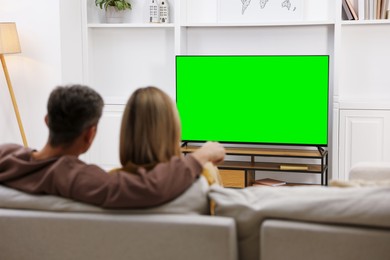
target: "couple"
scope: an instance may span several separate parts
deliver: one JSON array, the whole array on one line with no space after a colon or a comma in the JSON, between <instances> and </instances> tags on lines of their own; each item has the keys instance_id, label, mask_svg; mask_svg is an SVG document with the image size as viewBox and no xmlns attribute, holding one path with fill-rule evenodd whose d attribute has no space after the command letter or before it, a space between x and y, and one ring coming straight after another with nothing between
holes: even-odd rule
<instances>
[{"instance_id":1,"label":"couple","mask_svg":"<svg viewBox=\"0 0 390 260\"><path fill-rule=\"evenodd\" d=\"M122 120L120 139L120 160L122 168L114 170L109 174L97 166L84 163L77 158L89 149L96 135L98 122L102 114L103 100L99 94L87 86L75 85L71 86L58 87L50 94L45 121L49 129L48 143L39 151L13 144L0 144L0 184L32 194L51 194L107 208L143 208L161 205L175 198L185 191L199 177L205 164L209 162L216 163L224 159L225 151L220 143L208 142L191 154L183 157L180 151L181 128L176 107L167 94L155 87L140 88L133 93L128 101Z\"/></svg>"}]
</instances>

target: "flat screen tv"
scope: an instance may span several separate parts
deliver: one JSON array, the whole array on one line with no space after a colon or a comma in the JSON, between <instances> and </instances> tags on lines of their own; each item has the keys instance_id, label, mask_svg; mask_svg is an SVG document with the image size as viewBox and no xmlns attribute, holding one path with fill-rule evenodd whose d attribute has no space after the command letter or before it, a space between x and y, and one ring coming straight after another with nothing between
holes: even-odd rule
<instances>
[{"instance_id":1,"label":"flat screen tv","mask_svg":"<svg viewBox=\"0 0 390 260\"><path fill-rule=\"evenodd\" d=\"M328 146L328 106L329 72L329 55L278 55L276 56L176 56L176 102L182 125L182 141L189 142L218 141L228 143L245 143L316 146Z\"/></svg>"}]
</instances>

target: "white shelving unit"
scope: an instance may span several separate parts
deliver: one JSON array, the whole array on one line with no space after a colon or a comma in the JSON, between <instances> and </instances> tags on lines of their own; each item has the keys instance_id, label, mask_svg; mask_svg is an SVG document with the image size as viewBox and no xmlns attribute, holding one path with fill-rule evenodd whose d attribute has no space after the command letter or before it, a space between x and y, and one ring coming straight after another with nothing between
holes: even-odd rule
<instances>
[{"instance_id":1,"label":"white shelving unit","mask_svg":"<svg viewBox=\"0 0 390 260\"><path fill-rule=\"evenodd\" d=\"M364 103L375 104L380 100L384 105L372 111L367 117L376 117L375 111L390 111L389 63L390 59L390 20L356 21L342 21L341 16L341 0L302 0L304 9L302 19L293 21L225 22L219 22L221 0L169 0L172 24L151 24L146 22L147 0L132 0L133 10L129 12L123 24L107 24L103 22L103 12L96 7L93 0L81 0L80 5L82 17L82 53L83 81L98 90L103 96L106 102L106 111L102 119L98 140L86 158L107 168L119 163L118 161L107 162L106 158L110 158L112 151L105 151L102 140L109 138L117 143L119 132L118 122L113 125L112 120L119 120L123 107L132 91L141 86L156 85L175 98L175 55L310 55L330 55L330 70L330 175L334 178L345 179L350 166L366 157L372 159L369 155L382 153L378 160L390 160L381 147L373 146L354 157L354 145L362 147L354 133L378 134L369 130L357 132L346 128L345 121L349 110L367 111L360 105ZM295 175L305 181L316 182L311 176ZM390 147L390 140L386 136L384 146ZM258 3L252 3L251 8L258 8ZM289 181L296 181L293 175ZM352 149L345 149L347 144Z\"/></svg>"},{"instance_id":2,"label":"white shelving unit","mask_svg":"<svg viewBox=\"0 0 390 260\"><path fill-rule=\"evenodd\" d=\"M390 20L359 20L355 21L340 21L340 51L338 55L339 62L338 93L339 124L338 131L339 135L338 142L338 175L340 179L348 179L348 172L354 164L364 161L390 161L390 134L389 130L390 124L390 83L389 79L390 57Z\"/></svg>"}]
</instances>

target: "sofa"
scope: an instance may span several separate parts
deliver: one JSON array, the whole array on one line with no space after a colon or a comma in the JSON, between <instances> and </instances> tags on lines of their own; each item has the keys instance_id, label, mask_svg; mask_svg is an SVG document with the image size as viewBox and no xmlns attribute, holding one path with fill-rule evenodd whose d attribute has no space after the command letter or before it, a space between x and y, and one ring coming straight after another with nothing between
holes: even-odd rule
<instances>
[{"instance_id":1,"label":"sofa","mask_svg":"<svg viewBox=\"0 0 390 260\"><path fill-rule=\"evenodd\" d=\"M357 163L349 173L350 179L346 181L330 181L332 187L316 186L274 187L251 187L239 190L224 189L220 187L212 187L208 195L215 204L215 215L235 218L237 233L239 259L252 260L258 259L265 260L297 259L323 260L327 259L338 260L357 260L370 259L381 260L390 259L390 163L369 163Z\"/></svg>"},{"instance_id":2,"label":"sofa","mask_svg":"<svg viewBox=\"0 0 390 260\"><path fill-rule=\"evenodd\" d=\"M204 178L200 178L191 188L178 198L162 206L148 209L128 210L109 210L50 195L31 195L0 185L0 260L7 260L106 260L127 260L131 259L142 260L162 259L179 260L187 259L192 260L237 260L237 245L235 224L233 219L224 217L209 217L209 205L207 197L208 185Z\"/></svg>"},{"instance_id":3,"label":"sofa","mask_svg":"<svg viewBox=\"0 0 390 260\"><path fill-rule=\"evenodd\" d=\"M335 260L390 259L390 186L350 187L251 187L243 189L225 189L216 185L209 187L200 179L192 187L176 200L156 208L135 210L107 210L58 197L47 195L30 195L0 185L0 258L5 260L108 259L118 260L125 259L147 260L152 259L176 259L277 260L281 259L314 260L330 259ZM209 216L209 199L211 199L215 216Z\"/></svg>"},{"instance_id":4,"label":"sofa","mask_svg":"<svg viewBox=\"0 0 390 260\"><path fill-rule=\"evenodd\" d=\"M230 217L234 219L236 224L239 259L252 260L279 260L283 259L308 260L357 260L370 259L381 260L390 259L390 187L353 187L349 188L325 187L252 187L240 190L231 190L218 187L211 187L210 196L215 204L215 214L219 216Z\"/></svg>"}]
</instances>

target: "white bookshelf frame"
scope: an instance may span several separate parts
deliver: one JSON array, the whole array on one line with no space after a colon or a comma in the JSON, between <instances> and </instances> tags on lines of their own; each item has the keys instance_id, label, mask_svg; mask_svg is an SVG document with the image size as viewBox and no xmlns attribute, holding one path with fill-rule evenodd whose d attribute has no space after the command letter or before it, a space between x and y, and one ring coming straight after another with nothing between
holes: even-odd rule
<instances>
[{"instance_id":1,"label":"white bookshelf frame","mask_svg":"<svg viewBox=\"0 0 390 260\"><path fill-rule=\"evenodd\" d=\"M244 34L254 32L261 35L255 40L272 35L295 45L289 49L277 42L272 46L272 39L262 45L266 50L256 50L253 44L249 47L249 51L253 51L257 54L282 53L305 54L306 50L330 55L331 64L330 69L330 109L329 113L330 123L330 141L329 145L330 163L330 173L332 178L341 179L345 178L347 169L338 167L342 161L350 156L340 151L340 144L345 140L340 140L340 136L345 136L345 131L340 124L340 112L349 109L359 109L366 110L372 107L382 110L390 110L390 89L381 93L384 87L379 86L373 89L377 96L381 96L381 100L370 98L370 90L362 91L359 98L354 97L353 88L346 88L344 82L349 81L351 76L343 72L349 68L358 70L365 64L348 63L344 58L358 47L345 45L351 40L344 38L351 34L356 38L373 36L375 34L359 35L360 27L381 28L385 31L390 31L390 20L369 20L347 21L342 20L341 15L342 9L341 0L304 0L306 7L303 21L279 22L229 23L217 23L217 0L170 0L172 23L166 24L149 24L138 20L121 24L105 24L98 21L94 13L90 19L91 11L91 0L81 0L80 4L82 21L82 34L81 38L82 52L83 83L94 85L94 73L91 73L91 68L94 64L91 52L96 45L94 35L108 31L120 31L124 34L131 34L146 35L156 33L160 35L155 37L156 42L164 42L165 46L156 52L163 62L169 63L171 67L165 69L170 80L162 81L162 85L173 85L165 89L174 98L174 78L174 64L173 60L175 55L198 54L209 54L217 49L228 36L228 31L249 38ZM128 93L114 94L112 95L108 92L103 95L108 105L122 106L126 103ZM194 4L201 9L206 8L200 15L188 15L194 8ZM390 49L380 44L379 48L383 51L386 58L390 61ZM374 51L369 49L361 54L363 59L370 57ZM193 41L199 34L199 44L195 49ZM390 33L380 39L390 42ZM231 50L232 53L246 53L241 49ZM161 54L166 52L166 47L171 58L167 58ZM101 39L109 43L114 39ZM382 82L386 80L388 75L383 75ZM133 0L139 6L140 0ZM216 33L220 33L222 37L215 36ZM348 32L354 29L358 32ZM364 87L356 85L357 89ZM228 44L227 49L233 46ZM314 32L313 37L309 36Z\"/></svg>"}]
</instances>

